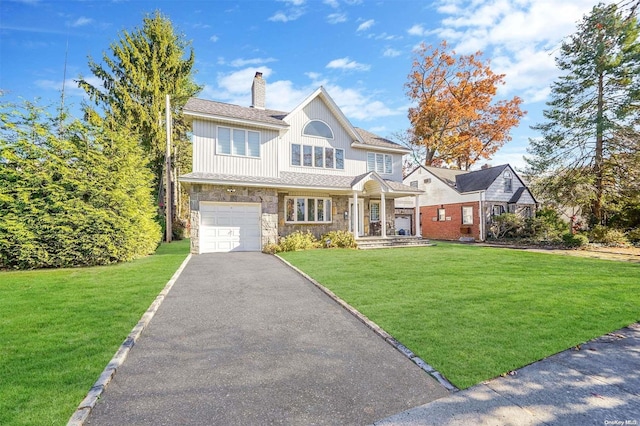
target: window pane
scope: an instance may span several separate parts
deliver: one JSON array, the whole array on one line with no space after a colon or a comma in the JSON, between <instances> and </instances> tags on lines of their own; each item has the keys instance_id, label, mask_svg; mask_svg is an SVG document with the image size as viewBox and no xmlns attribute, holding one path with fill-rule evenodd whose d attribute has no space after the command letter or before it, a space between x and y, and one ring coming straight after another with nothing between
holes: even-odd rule
<instances>
[{"instance_id":1,"label":"window pane","mask_svg":"<svg viewBox=\"0 0 640 426\"><path fill-rule=\"evenodd\" d=\"M323 167L323 148L321 147L314 147L314 163L315 167Z\"/></svg>"},{"instance_id":2,"label":"window pane","mask_svg":"<svg viewBox=\"0 0 640 426\"><path fill-rule=\"evenodd\" d=\"M379 222L380 220L380 203L378 202L372 202L370 205L370 221L373 222Z\"/></svg>"},{"instance_id":3,"label":"window pane","mask_svg":"<svg viewBox=\"0 0 640 426\"><path fill-rule=\"evenodd\" d=\"M390 155L385 155L385 173L390 174L392 173L392 156Z\"/></svg>"},{"instance_id":4,"label":"window pane","mask_svg":"<svg viewBox=\"0 0 640 426\"><path fill-rule=\"evenodd\" d=\"M228 128L218 127L218 135L217 154L231 154L230 142L231 138L230 137L230 129Z\"/></svg>"},{"instance_id":5,"label":"window pane","mask_svg":"<svg viewBox=\"0 0 640 426\"><path fill-rule=\"evenodd\" d=\"M329 199L328 199L326 200L325 201L325 221L330 222L332 219L331 200Z\"/></svg>"},{"instance_id":6,"label":"window pane","mask_svg":"<svg viewBox=\"0 0 640 426\"><path fill-rule=\"evenodd\" d=\"M256 132L248 131L248 142L247 149L248 147L247 155L254 157L260 157L260 133Z\"/></svg>"},{"instance_id":7,"label":"window pane","mask_svg":"<svg viewBox=\"0 0 640 426\"><path fill-rule=\"evenodd\" d=\"M382 154L376 154L376 172L381 173L385 172L384 171L384 155Z\"/></svg>"},{"instance_id":8,"label":"window pane","mask_svg":"<svg viewBox=\"0 0 640 426\"><path fill-rule=\"evenodd\" d=\"M294 221L295 219L295 214L294 216L295 208L295 202L293 198L288 198L286 201L286 208L285 206L286 212L286 221Z\"/></svg>"},{"instance_id":9,"label":"window pane","mask_svg":"<svg viewBox=\"0 0 640 426\"><path fill-rule=\"evenodd\" d=\"M312 147L310 146L305 145L304 147L303 145L303 165L306 166L311 167L312 165L312 156L313 158L312 151Z\"/></svg>"},{"instance_id":10,"label":"window pane","mask_svg":"<svg viewBox=\"0 0 640 426\"><path fill-rule=\"evenodd\" d=\"M307 202L308 203L307 210L307 221L315 221L315 199L308 199Z\"/></svg>"},{"instance_id":11,"label":"window pane","mask_svg":"<svg viewBox=\"0 0 640 426\"><path fill-rule=\"evenodd\" d=\"M445 209L441 208L439 209L438 210L438 221L445 221L446 216Z\"/></svg>"},{"instance_id":12,"label":"window pane","mask_svg":"<svg viewBox=\"0 0 640 426\"><path fill-rule=\"evenodd\" d=\"M344 150L340 149L336 149L335 152L335 157L336 169L344 169Z\"/></svg>"},{"instance_id":13,"label":"window pane","mask_svg":"<svg viewBox=\"0 0 640 426\"><path fill-rule=\"evenodd\" d=\"M301 222L305 221L305 199L303 198L299 198L295 201L297 201L297 216L296 220Z\"/></svg>"},{"instance_id":14,"label":"window pane","mask_svg":"<svg viewBox=\"0 0 640 426\"><path fill-rule=\"evenodd\" d=\"M310 122L305 126L303 130L303 134L306 135L322 137L329 139L333 139L333 135L332 131L328 125L321 121L315 120Z\"/></svg>"},{"instance_id":15,"label":"window pane","mask_svg":"<svg viewBox=\"0 0 640 426\"><path fill-rule=\"evenodd\" d=\"M334 152L333 148L325 148L326 164L326 168L333 168L334 166Z\"/></svg>"},{"instance_id":16,"label":"window pane","mask_svg":"<svg viewBox=\"0 0 640 426\"><path fill-rule=\"evenodd\" d=\"M318 200L317 205L317 221L321 222L325 220L324 217L324 200Z\"/></svg>"},{"instance_id":17,"label":"window pane","mask_svg":"<svg viewBox=\"0 0 640 426\"><path fill-rule=\"evenodd\" d=\"M367 153L367 171L375 171L375 153Z\"/></svg>"},{"instance_id":18,"label":"window pane","mask_svg":"<svg viewBox=\"0 0 640 426\"><path fill-rule=\"evenodd\" d=\"M232 155L239 155L243 156L246 155L246 151L245 130L239 130L233 129L232 150Z\"/></svg>"},{"instance_id":19,"label":"window pane","mask_svg":"<svg viewBox=\"0 0 640 426\"><path fill-rule=\"evenodd\" d=\"M292 151L291 164L293 165L300 166L301 164L301 145L297 144L292 144Z\"/></svg>"},{"instance_id":20,"label":"window pane","mask_svg":"<svg viewBox=\"0 0 640 426\"><path fill-rule=\"evenodd\" d=\"M462 207L462 223L465 224L473 224L473 207Z\"/></svg>"}]
</instances>

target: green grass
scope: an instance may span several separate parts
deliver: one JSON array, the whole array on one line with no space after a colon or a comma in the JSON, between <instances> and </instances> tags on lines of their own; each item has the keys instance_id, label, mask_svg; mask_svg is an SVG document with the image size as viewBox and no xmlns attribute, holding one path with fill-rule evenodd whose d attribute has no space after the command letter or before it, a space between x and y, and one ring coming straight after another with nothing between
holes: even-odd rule
<instances>
[{"instance_id":1,"label":"green grass","mask_svg":"<svg viewBox=\"0 0 640 426\"><path fill-rule=\"evenodd\" d=\"M161 245L156 254L133 262L101 267L66 269L0 272L0 425L58 425L66 423L123 341L188 254L189 240Z\"/></svg>"},{"instance_id":2,"label":"green grass","mask_svg":"<svg viewBox=\"0 0 640 426\"><path fill-rule=\"evenodd\" d=\"M321 250L281 253L282 257L307 273L380 326L442 373L459 388L465 388L535 361L640 320L640 265L629 263L455 244L439 244L434 247L360 251L346 250Z\"/></svg>"}]
</instances>

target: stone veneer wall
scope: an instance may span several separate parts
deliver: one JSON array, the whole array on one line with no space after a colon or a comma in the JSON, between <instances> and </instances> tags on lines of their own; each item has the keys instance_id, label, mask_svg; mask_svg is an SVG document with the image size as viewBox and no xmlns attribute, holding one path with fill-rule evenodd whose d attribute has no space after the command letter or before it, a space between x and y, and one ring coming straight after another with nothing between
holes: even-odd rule
<instances>
[{"instance_id":1,"label":"stone veneer wall","mask_svg":"<svg viewBox=\"0 0 640 426\"><path fill-rule=\"evenodd\" d=\"M278 235L278 195L275 189L268 188L234 187L235 192L228 192L229 186L198 184L192 184L189 188L190 201L191 253L199 253L199 226L200 218L199 205L200 201L254 203L260 203L262 207L262 245L276 242Z\"/></svg>"},{"instance_id":2,"label":"stone veneer wall","mask_svg":"<svg viewBox=\"0 0 640 426\"><path fill-rule=\"evenodd\" d=\"M330 231L343 230L348 231L349 227L348 220L344 220L344 212L348 210L348 201L349 197L345 196L332 196L332 222L323 224L287 224L285 221L285 201L284 203L285 194L279 194L278 201L278 235L281 237L288 235L298 230L304 232L309 231L317 238Z\"/></svg>"}]
</instances>

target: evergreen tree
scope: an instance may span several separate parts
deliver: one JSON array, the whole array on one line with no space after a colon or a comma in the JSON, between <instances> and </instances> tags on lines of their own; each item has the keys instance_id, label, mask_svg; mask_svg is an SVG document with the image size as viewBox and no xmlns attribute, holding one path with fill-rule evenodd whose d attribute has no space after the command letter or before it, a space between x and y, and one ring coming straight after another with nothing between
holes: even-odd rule
<instances>
[{"instance_id":1,"label":"evergreen tree","mask_svg":"<svg viewBox=\"0 0 640 426\"><path fill-rule=\"evenodd\" d=\"M24 268L59 267L104 264L129 260L152 253L160 240L160 229L155 220L155 210L152 192L152 176L141 149L134 138L112 132L97 119L93 123L73 122L59 129L59 120L47 116L42 108L29 102L17 109L4 104L0 111L0 218L0 268Z\"/></svg>"},{"instance_id":2,"label":"evergreen tree","mask_svg":"<svg viewBox=\"0 0 640 426\"><path fill-rule=\"evenodd\" d=\"M113 130L129 133L136 136L147 154L156 185L161 189L166 147L165 106L166 94L171 96L173 134L172 141L177 153L177 160L182 170L191 170L191 148L186 136L188 128L181 111L188 98L196 95L202 89L193 80L194 53L184 36L175 32L170 20L156 11L154 15L144 17L142 28L121 32L119 40L110 44L110 53L103 53L103 65L89 58L89 69L101 82L101 86L94 86L82 77L78 82L96 104L105 110L109 122L114 124Z\"/></svg>"},{"instance_id":3,"label":"evergreen tree","mask_svg":"<svg viewBox=\"0 0 640 426\"><path fill-rule=\"evenodd\" d=\"M578 192L583 195L585 186L590 188L580 199L591 218L591 222L604 224L615 200L626 192L637 193L640 164L638 160L640 112L640 44L638 40L638 22L634 13L626 14L614 4L598 4L579 24L576 32L563 43L556 62L562 74L552 86L551 97L544 112L545 122L532 127L541 132L542 138L530 140L528 163L530 174L548 176L542 184L547 194Z\"/></svg>"}]
</instances>

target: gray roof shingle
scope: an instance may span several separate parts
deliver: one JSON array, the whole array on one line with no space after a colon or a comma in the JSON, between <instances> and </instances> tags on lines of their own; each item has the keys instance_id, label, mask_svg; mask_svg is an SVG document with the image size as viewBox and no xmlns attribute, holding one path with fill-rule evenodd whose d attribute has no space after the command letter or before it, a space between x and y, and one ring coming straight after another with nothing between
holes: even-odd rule
<instances>
[{"instance_id":1,"label":"gray roof shingle","mask_svg":"<svg viewBox=\"0 0 640 426\"><path fill-rule=\"evenodd\" d=\"M399 144L360 128L356 127L354 128L362 138L364 143L368 145L388 148L401 149L406 149L405 147Z\"/></svg>"},{"instance_id":2,"label":"gray roof shingle","mask_svg":"<svg viewBox=\"0 0 640 426\"><path fill-rule=\"evenodd\" d=\"M196 98L190 98L184 106L183 111L187 114L192 113L196 113L235 119L247 120L286 127L288 124L282 120L288 114L285 112L266 109L260 109L247 107Z\"/></svg>"},{"instance_id":3,"label":"gray roof shingle","mask_svg":"<svg viewBox=\"0 0 640 426\"><path fill-rule=\"evenodd\" d=\"M469 172L456 176L456 189L460 192L470 192L489 189L489 187L503 171L503 170L509 166L506 164L485 169Z\"/></svg>"}]
</instances>

